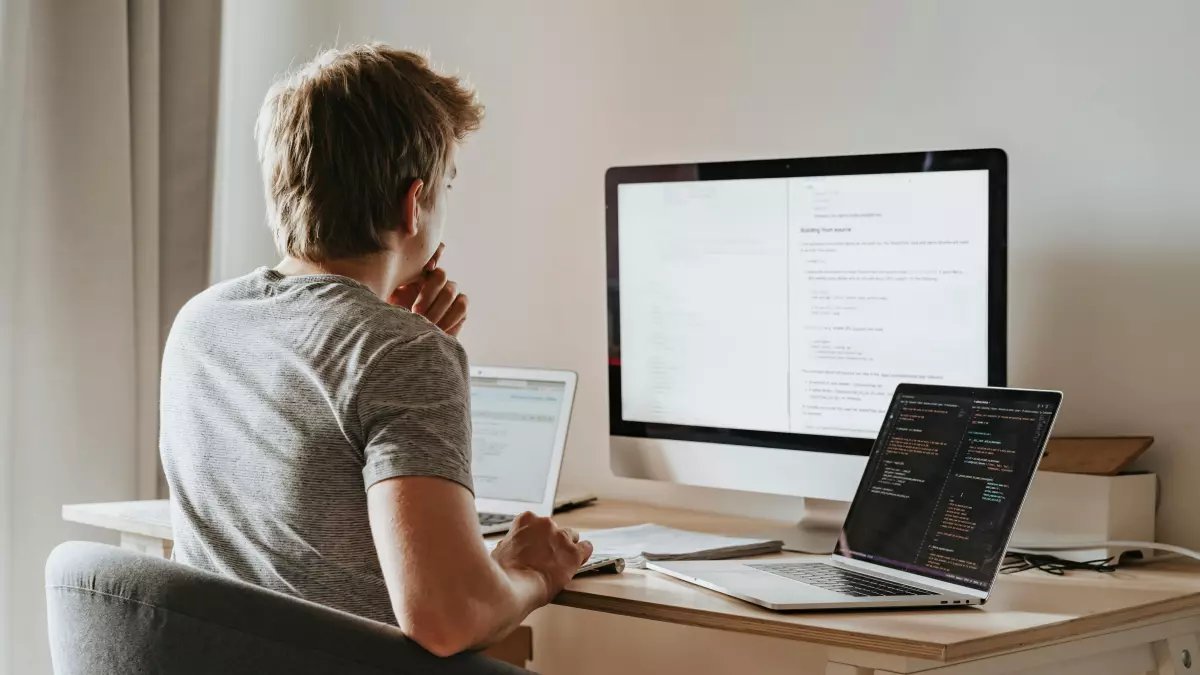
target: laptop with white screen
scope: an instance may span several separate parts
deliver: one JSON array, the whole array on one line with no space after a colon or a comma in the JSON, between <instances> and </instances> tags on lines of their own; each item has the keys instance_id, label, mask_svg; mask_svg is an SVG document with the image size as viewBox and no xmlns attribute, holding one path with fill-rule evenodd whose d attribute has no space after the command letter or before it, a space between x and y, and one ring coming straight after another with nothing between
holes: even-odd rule
<instances>
[{"instance_id":1,"label":"laptop with white screen","mask_svg":"<svg viewBox=\"0 0 1200 675\"><path fill-rule=\"evenodd\" d=\"M832 556L825 558L764 559L759 561L661 562L647 564L649 568L771 609L802 610L971 605L983 604L989 595L1020 510L1049 437L1062 397L1060 392L993 388L900 384L896 390Z\"/></svg>"},{"instance_id":2,"label":"laptop with white screen","mask_svg":"<svg viewBox=\"0 0 1200 675\"><path fill-rule=\"evenodd\" d=\"M493 534L507 531L513 518L526 510L547 517L555 510L557 489L577 380L576 374L568 371L478 366L471 369L472 463L476 505L483 534Z\"/></svg>"}]
</instances>

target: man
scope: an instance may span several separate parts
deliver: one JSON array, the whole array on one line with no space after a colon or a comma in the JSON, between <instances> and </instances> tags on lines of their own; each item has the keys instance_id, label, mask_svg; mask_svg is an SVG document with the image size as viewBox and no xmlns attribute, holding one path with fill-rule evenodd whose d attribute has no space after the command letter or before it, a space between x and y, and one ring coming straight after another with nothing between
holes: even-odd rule
<instances>
[{"instance_id":1,"label":"man","mask_svg":"<svg viewBox=\"0 0 1200 675\"><path fill-rule=\"evenodd\" d=\"M471 490L468 359L456 338L466 319L467 301L440 266L441 242L459 142L479 127L483 110L459 79L435 74L422 56L375 45L327 52L268 91L256 131L271 229L284 258L280 264L212 287L189 302L175 320L164 355L161 398L161 455L171 490L176 560L397 626L429 651L442 656L488 645L514 629L525 616L554 597L591 553L591 546L547 519L524 513L490 556L480 536Z\"/></svg>"}]
</instances>

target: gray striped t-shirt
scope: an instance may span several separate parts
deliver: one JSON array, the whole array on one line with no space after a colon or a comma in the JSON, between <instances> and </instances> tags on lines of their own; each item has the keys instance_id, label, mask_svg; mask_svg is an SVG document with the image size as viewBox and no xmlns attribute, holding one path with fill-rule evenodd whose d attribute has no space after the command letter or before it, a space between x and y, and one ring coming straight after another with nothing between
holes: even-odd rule
<instances>
[{"instance_id":1,"label":"gray striped t-shirt","mask_svg":"<svg viewBox=\"0 0 1200 675\"><path fill-rule=\"evenodd\" d=\"M420 316L384 303L364 285L336 275L285 276L265 268L213 287L191 300L179 313L168 338L162 369L160 450L170 489L175 542L176 560L379 621L395 623L368 523L366 488L385 478L414 475L443 477L471 489L468 363L460 343Z\"/></svg>"}]
</instances>

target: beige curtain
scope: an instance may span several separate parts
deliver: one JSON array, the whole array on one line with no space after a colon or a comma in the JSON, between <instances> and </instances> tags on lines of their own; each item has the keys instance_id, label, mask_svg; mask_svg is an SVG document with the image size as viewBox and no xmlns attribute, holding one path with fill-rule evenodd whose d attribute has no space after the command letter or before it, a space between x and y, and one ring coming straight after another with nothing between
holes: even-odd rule
<instances>
[{"instance_id":1,"label":"beige curtain","mask_svg":"<svg viewBox=\"0 0 1200 675\"><path fill-rule=\"evenodd\" d=\"M220 0L0 0L0 269L0 674L50 674L45 628L42 565L51 547L66 539L105 539L105 532L63 524L59 514L63 503L153 498L161 491L157 457L157 382L162 340L180 304L206 285L220 8Z\"/></svg>"}]
</instances>

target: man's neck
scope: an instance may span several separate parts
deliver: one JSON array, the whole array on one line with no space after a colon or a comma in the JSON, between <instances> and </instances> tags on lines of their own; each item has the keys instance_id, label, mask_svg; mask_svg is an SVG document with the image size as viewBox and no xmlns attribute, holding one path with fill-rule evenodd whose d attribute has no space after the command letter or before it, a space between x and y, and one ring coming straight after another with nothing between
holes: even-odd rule
<instances>
[{"instance_id":1,"label":"man's neck","mask_svg":"<svg viewBox=\"0 0 1200 675\"><path fill-rule=\"evenodd\" d=\"M331 274L347 277L364 285L382 299L389 298L399 283L391 277L395 276L385 256L370 256L361 258L327 261L318 263L287 256L274 268L278 272L287 276L295 276L311 274Z\"/></svg>"}]
</instances>

